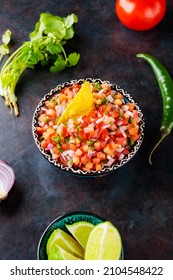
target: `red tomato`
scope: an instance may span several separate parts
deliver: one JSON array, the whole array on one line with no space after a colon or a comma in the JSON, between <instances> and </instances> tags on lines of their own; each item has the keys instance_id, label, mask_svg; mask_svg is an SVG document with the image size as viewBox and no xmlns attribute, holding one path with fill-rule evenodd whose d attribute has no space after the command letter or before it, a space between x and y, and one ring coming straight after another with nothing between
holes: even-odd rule
<instances>
[{"instance_id":1,"label":"red tomato","mask_svg":"<svg viewBox=\"0 0 173 280\"><path fill-rule=\"evenodd\" d=\"M140 31L144 30L148 30L152 28L158 24L161 21L165 14L166 8L166 0L117 0L115 4L115 9L117 16L122 23L127 27L133 30Z\"/></svg>"}]
</instances>

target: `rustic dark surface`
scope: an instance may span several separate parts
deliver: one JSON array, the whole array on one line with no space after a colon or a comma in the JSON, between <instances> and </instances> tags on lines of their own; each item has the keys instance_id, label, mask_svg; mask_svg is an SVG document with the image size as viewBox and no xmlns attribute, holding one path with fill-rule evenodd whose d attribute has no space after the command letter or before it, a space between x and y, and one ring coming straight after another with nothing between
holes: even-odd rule
<instances>
[{"instance_id":1,"label":"rustic dark surface","mask_svg":"<svg viewBox=\"0 0 173 280\"><path fill-rule=\"evenodd\" d=\"M28 40L28 35L34 28L35 23L39 18L40 13L47 12L62 16L75 12L79 16L79 21L75 26L75 38L69 43L70 49L81 53L81 58L78 65L63 72L53 74L46 68L36 67L35 71L27 70L22 76L16 90L21 113L18 118L10 114L9 108L4 105L4 101L0 96L0 158L9 162L14 169L16 176L15 184L7 199L0 203L0 259L36 259L36 251L40 236L49 223L61 214L72 211L84 210L93 212L109 220L117 226L122 236L125 254L125 259L173 259L173 138L172 134L164 140L153 157L153 165L149 166L148 159L149 153L160 135L159 131L162 115L162 101L158 86L152 71L147 63L136 58L136 54L140 52L147 52L162 61L173 77L173 4L171 0L167 1L167 12L161 23L150 31L142 32L131 31L123 26L118 20L114 11L115 0L62 1L28 1L0 0L0 35L8 28L12 31L13 37L12 52L24 41ZM73 79L87 77L106 79L118 84L132 95L143 111L146 123L145 136L142 146L135 157L123 167L106 177L90 179L75 177L58 170L45 159L39 152L33 140L31 129L32 117L36 106L39 101L48 91L59 83Z\"/></svg>"}]
</instances>

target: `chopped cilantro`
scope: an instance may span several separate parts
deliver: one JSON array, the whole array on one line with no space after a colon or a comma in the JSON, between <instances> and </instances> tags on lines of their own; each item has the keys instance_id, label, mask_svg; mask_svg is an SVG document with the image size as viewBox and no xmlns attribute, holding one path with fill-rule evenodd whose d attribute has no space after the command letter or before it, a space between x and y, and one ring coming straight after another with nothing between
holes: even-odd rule
<instances>
[{"instance_id":1,"label":"chopped cilantro","mask_svg":"<svg viewBox=\"0 0 173 280\"><path fill-rule=\"evenodd\" d=\"M101 104L108 104L108 101L104 96L101 100Z\"/></svg>"},{"instance_id":2,"label":"chopped cilantro","mask_svg":"<svg viewBox=\"0 0 173 280\"><path fill-rule=\"evenodd\" d=\"M97 81L98 82L94 82L93 85L96 90L99 91L102 89L101 84Z\"/></svg>"}]
</instances>

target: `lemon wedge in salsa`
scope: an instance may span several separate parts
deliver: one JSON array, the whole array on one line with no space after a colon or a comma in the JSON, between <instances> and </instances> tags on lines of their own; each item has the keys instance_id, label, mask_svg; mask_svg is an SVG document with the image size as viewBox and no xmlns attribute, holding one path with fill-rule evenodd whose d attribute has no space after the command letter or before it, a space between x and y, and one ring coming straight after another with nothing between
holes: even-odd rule
<instances>
[{"instance_id":1,"label":"lemon wedge in salsa","mask_svg":"<svg viewBox=\"0 0 173 280\"><path fill-rule=\"evenodd\" d=\"M88 115L94 107L94 101L91 86L90 81L89 83L88 81L83 83L79 91L74 98L67 106L57 123L58 124L67 122L70 119L77 118L81 116Z\"/></svg>"}]
</instances>

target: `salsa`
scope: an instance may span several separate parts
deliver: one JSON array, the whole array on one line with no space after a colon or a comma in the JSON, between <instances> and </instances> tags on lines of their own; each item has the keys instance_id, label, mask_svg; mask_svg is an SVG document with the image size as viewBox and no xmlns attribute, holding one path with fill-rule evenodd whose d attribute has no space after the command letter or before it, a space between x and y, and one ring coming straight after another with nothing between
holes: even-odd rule
<instances>
[{"instance_id":1,"label":"salsa","mask_svg":"<svg viewBox=\"0 0 173 280\"><path fill-rule=\"evenodd\" d=\"M94 101L94 107L88 116L85 113L78 118L70 119L64 123L57 124L60 117L68 105L73 99L79 91L81 87L81 83L75 83L63 88L49 100L45 101L41 109L36 128L40 143L42 149L50 153L52 159L66 166L85 171L99 171L106 167L108 167L123 160L125 156L129 154L133 146L139 137L139 123L141 119L139 115L139 111L136 109L135 104L131 102L127 102L122 94L111 88L111 84L105 83L93 82L91 85Z\"/></svg>"}]
</instances>

